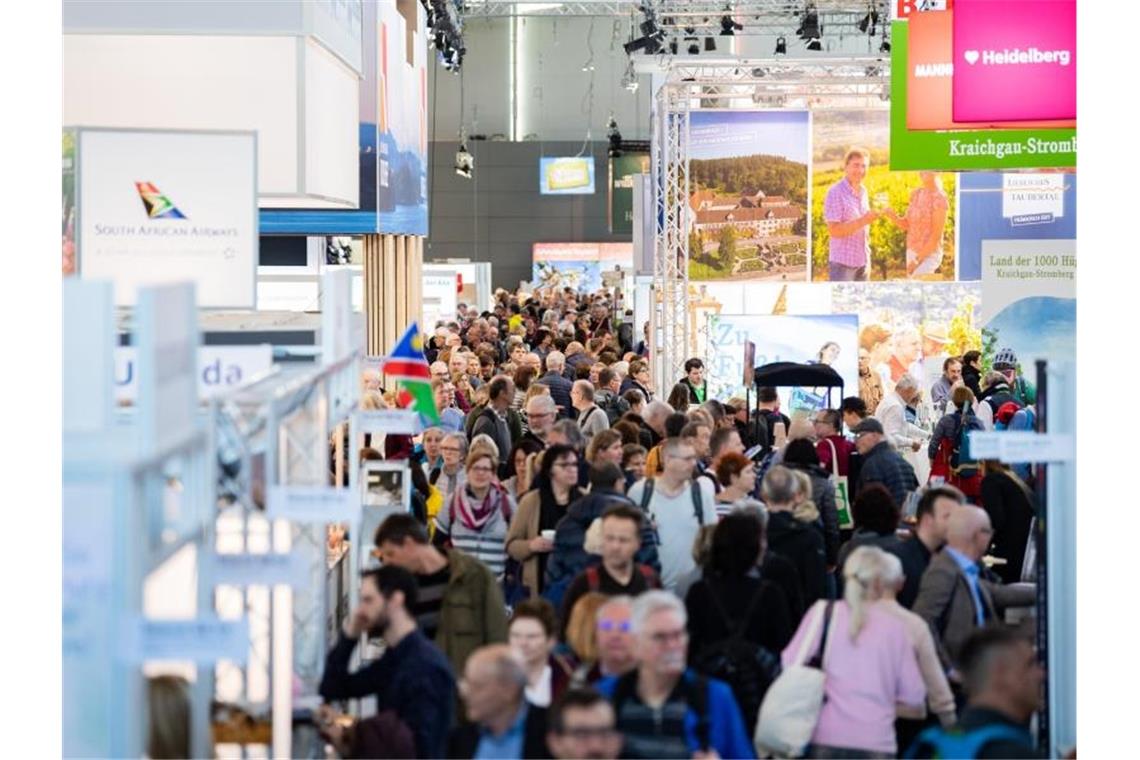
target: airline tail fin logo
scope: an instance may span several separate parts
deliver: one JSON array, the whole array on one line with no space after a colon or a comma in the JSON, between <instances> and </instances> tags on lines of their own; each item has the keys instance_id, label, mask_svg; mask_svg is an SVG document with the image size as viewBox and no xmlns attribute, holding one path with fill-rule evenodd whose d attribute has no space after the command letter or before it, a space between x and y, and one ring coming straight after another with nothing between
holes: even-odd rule
<instances>
[{"instance_id":1,"label":"airline tail fin logo","mask_svg":"<svg viewBox=\"0 0 1140 760\"><path fill-rule=\"evenodd\" d=\"M150 219L183 219L187 218L173 203L168 197L161 193L153 183L147 182L136 182L136 188Z\"/></svg>"}]
</instances>

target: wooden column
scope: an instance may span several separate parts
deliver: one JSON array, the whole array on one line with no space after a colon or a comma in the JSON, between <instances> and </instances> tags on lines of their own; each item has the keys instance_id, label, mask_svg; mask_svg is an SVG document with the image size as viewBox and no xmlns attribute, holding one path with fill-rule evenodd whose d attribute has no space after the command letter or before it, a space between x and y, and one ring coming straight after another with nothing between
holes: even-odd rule
<instances>
[{"instance_id":1,"label":"wooden column","mask_svg":"<svg viewBox=\"0 0 1140 760\"><path fill-rule=\"evenodd\" d=\"M386 235L370 235L364 237L364 280L367 335L366 345L368 354L374 356L386 354L410 323L420 321L422 314L422 284L423 238L412 236ZM430 326L420 325L421 331L429 330Z\"/></svg>"}]
</instances>

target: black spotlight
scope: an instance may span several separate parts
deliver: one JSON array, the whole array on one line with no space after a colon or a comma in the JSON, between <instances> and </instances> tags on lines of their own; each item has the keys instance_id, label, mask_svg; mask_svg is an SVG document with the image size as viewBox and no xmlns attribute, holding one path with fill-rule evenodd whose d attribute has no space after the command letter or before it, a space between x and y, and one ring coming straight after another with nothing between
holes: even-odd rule
<instances>
[{"instance_id":1,"label":"black spotlight","mask_svg":"<svg viewBox=\"0 0 1140 760\"><path fill-rule=\"evenodd\" d=\"M881 43L879 51L883 53L891 53L891 44L885 37Z\"/></svg>"},{"instance_id":2,"label":"black spotlight","mask_svg":"<svg viewBox=\"0 0 1140 760\"><path fill-rule=\"evenodd\" d=\"M798 36L804 39L811 39L820 37L821 35L818 12L811 10L805 13L800 27L797 31Z\"/></svg>"},{"instance_id":3,"label":"black spotlight","mask_svg":"<svg viewBox=\"0 0 1140 760\"><path fill-rule=\"evenodd\" d=\"M784 36L779 36L777 39L775 49L775 55L779 56L786 55L787 51L786 40Z\"/></svg>"},{"instance_id":4,"label":"black spotlight","mask_svg":"<svg viewBox=\"0 0 1140 760\"><path fill-rule=\"evenodd\" d=\"M714 37L704 37L704 48L706 52L711 52L716 51L716 42Z\"/></svg>"},{"instance_id":5,"label":"black spotlight","mask_svg":"<svg viewBox=\"0 0 1140 760\"><path fill-rule=\"evenodd\" d=\"M743 25L735 21L729 15L725 15L720 18L721 28L720 36L732 36L736 33L734 32L743 30Z\"/></svg>"},{"instance_id":6,"label":"black spotlight","mask_svg":"<svg viewBox=\"0 0 1140 760\"><path fill-rule=\"evenodd\" d=\"M688 55L698 55L701 51L700 46L696 38L692 38L688 45L687 49Z\"/></svg>"},{"instance_id":7,"label":"black spotlight","mask_svg":"<svg viewBox=\"0 0 1140 760\"><path fill-rule=\"evenodd\" d=\"M870 34L874 36L879 18L877 11L872 11L863 17L857 25L861 32L867 33L870 27Z\"/></svg>"},{"instance_id":8,"label":"black spotlight","mask_svg":"<svg viewBox=\"0 0 1140 760\"><path fill-rule=\"evenodd\" d=\"M671 54L676 55L678 52L678 42L676 38L669 41L669 49Z\"/></svg>"},{"instance_id":9,"label":"black spotlight","mask_svg":"<svg viewBox=\"0 0 1140 760\"><path fill-rule=\"evenodd\" d=\"M807 50L812 51L821 51L822 47L820 38L816 37L808 40L806 47Z\"/></svg>"},{"instance_id":10,"label":"black spotlight","mask_svg":"<svg viewBox=\"0 0 1140 760\"><path fill-rule=\"evenodd\" d=\"M684 28L684 34L687 36L695 36L695 28L691 25L686 25Z\"/></svg>"}]
</instances>

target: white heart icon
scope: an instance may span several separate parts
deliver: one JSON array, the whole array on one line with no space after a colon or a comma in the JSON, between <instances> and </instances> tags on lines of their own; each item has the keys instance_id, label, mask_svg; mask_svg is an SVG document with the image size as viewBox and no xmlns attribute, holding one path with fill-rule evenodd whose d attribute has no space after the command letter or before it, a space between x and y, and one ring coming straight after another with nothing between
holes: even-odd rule
<instances>
[{"instance_id":1,"label":"white heart icon","mask_svg":"<svg viewBox=\"0 0 1140 760\"><path fill-rule=\"evenodd\" d=\"M964 57L967 62L972 65L976 63L979 58L979 53L975 50L968 50L964 52Z\"/></svg>"}]
</instances>

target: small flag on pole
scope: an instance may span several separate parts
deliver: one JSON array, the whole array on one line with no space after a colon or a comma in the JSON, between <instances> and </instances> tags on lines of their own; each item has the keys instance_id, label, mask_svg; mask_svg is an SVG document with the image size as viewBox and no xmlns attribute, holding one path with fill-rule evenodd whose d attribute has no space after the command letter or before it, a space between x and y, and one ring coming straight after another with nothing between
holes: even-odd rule
<instances>
[{"instance_id":1,"label":"small flag on pole","mask_svg":"<svg viewBox=\"0 0 1140 760\"><path fill-rule=\"evenodd\" d=\"M429 423L438 425L440 421L432 393L430 368L423 353L423 343L417 324L413 322L402 336L388 356L384 358L381 369L384 374L397 380L411 398L410 407L416 411Z\"/></svg>"}]
</instances>

